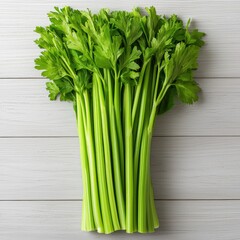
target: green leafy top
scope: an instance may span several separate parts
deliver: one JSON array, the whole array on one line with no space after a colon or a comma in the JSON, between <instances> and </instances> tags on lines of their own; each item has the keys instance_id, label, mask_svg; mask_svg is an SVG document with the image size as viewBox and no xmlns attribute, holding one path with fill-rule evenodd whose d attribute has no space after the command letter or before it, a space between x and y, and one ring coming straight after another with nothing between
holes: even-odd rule
<instances>
[{"instance_id":1,"label":"green leafy top","mask_svg":"<svg viewBox=\"0 0 240 240\"><path fill-rule=\"evenodd\" d=\"M107 82L104 76L104 70L109 69L116 78L116 81L121 81L121 84L126 84L137 85L140 80L144 75L144 66L149 63L156 66L159 70L158 81L153 81L157 83L156 87L155 102L159 107L159 114L168 110L173 106L176 96L184 103L190 104L198 100L198 93L200 89L194 80L192 72L197 69L197 60L200 48L204 43L202 39L205 34L195 29L189 30L190 20L185 27L183 23L175 14L168 18L157 14L154 7L146 8L146 13L141 13L140 9L136 8L132 12L120 11L115 11L111 12L106 9L101 9L98 14L93 14L89 11L83 11L75 10L69 7L65 7L61 9L55 7L55 11L49 12L50 25L46 27L37 27L35 31L40 34L40 38L35 41L38 46L43 50L40 55L35 61L37 69L42 70L42 75L52 81L47 84L47 89L51 100L55 100L59 94L61 100L71 101L75 101L76 93L85 91L86 90L91 91L93 73L97 74L106 86ZM153 80L145 77L149 81Z\"/></svg>"}]
</instances>

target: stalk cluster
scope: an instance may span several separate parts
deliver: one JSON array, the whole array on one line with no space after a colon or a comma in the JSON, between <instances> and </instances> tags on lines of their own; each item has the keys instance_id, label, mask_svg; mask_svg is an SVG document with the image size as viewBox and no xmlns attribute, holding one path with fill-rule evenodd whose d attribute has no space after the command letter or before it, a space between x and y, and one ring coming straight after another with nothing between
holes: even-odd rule
<instances>
[{"instance_id":1,"label":"stalk cluster","mask_svg":"<svg viewBox=\"0 0 240 240\"><path fill-rule=\"evenodd\" d=\"M147 14L143 14L139 9L134 9L133 12L101 10L96 14L86 11L75 10L69 7L65 7L61 9L57 8L48 14L51 24L46 27L37 27L35 31L41 35L36 42L39 47L43 49L40 56L35 61L37 69L43 70L42 75L50 80L47 84L50 99L54 100L59 96L61 101L72 101L76 115L80 146L83 185L82 230L87 231L96 230L101 233L109 233L119 230L125 230L129 233L138 232L145 233L154 231L159 225L158 218L155 206L150 167L150 158L151 142L155 118L157 114L161 114L172 108L177 97L184 103L190 104L198 100L199 85L193 80L192 71L197 69L197 61L199 50L203 43L202 38L204 34L195 30L189 30L189 21L185 27L183 23L175 14L168 18L157 15L154 7L146 8Z\"/></svg>"}]
</instances>

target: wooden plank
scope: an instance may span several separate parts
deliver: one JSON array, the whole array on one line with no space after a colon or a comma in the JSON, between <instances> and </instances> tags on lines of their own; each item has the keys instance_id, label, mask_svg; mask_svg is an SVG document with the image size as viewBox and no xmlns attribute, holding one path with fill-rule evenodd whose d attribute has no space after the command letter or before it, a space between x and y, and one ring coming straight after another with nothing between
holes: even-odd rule
<instances>
[{"instance_id":1,"label":"wooden plank","mask_svg":"<svg viewBox=\"0 0 240 240\"><path fill-rule=\"evenodd\" d=\"M207 43L201 54L200 61L200 67L197 76L206 77L240 77L239 63L240 47L239 49L240 27L240 14L239 16L240 3L238 0L220 1L210 0L196 0L192 1L184 0L164 0L160 2L156 0L133 1L103 0L98 1L98 5L95 0L83 1L72 0L67 2L62 0L55 1L41 0L43 1L34 0L25 2L14 0L1 1L0 6L0 50L1 54L0 63L1 68L0 73L0 78L9 77L39 77L40 73L34 69L33 59L38 56L39 51L32 41L38 37L33 31L36 25L45 25L48 23L46 13L53 9L53 6L60 6L69 5L75 8L79 8L83 9L90 8L95 12L104 6L114 10L119 9L130 10L134 7L138 6L142 7L155 5L159 13L169 15L176 12L185 22L189 17L194 19L193 25L208 34L205 39Z\"/></svg>"},{"instance_id":2,"label":"wooden plank","mask_svg":"<svg viewBox=\"0 0 240 240\"><path fill-rule=\"evenodd\" d=\"M17 79L13 80L5 79L0 79L0 136L77 136L77 132L74 112L70 103L56 101L50 102L47 96L47 92L45 89L45 80L41 79ZM158 117L155 126L154 136L183 136L196 135L240 135L240 129L239 125L240 119L240 100L239 96L240 88L240 79L231 79L220 78L216 79L198 79L203 91L200 96L200 100L197 104L190 106L179 104L170 112Z\"/></svg>"},{"instance_id":3,"label":"wooden plank","mask_svg":"<svg viewBox=\"0 0 240 240\"><path fill-rule=\"evenodd\" d=\"M160 227L154 234L148 235L140 234L128 235L122 232L118 232L110 235L102 235L95 233L82 232L80 229L81 207L81 202L77 201L71 202L66 201L36 202L16 202L0 202L0 218L1 222L0 227L0 238L6 240L38 240L42 239L47 240L59 240L98 239L105 239L109 240L116 239L128 239L130 240L152 238L150 239L175 240L201 240L205 239L218 240L232 240L239 239L240 231L239 227L240 223L240 201L156 201L157 208L160 219Z\"/></svg>"},{"instance_id":4,"label":"wooden plank","mask_svg":"<svg viewBox=\"0 0 240 240\"><path fill-rule=\"evenodd\" d=\"M240 199L240 174L239 176L240 163L239 159L240 153L240 138L232 137L223 137L219 138L215 137L165 137L159 138L153 138L152 155L152 173L156 199ZM75 199L81 199L82 194L81 173L78 140L77 138L8 138L4 139L0 139L0 200L22 200Z\"/></svg>"}]
</instances>

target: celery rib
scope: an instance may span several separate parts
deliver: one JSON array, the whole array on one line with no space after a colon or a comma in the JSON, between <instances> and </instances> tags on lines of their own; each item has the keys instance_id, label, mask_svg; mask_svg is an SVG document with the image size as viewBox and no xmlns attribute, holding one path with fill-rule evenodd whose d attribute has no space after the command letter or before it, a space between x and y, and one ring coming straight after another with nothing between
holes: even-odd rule
<instances>
[{"instance_id":1,"label":"celery rib","mask_svg":"<svg viewBox=\"0 0 240 240\"><path fill-rule=\"evenodd\" d=\"M112 164L110 148L109 134L108 125L108 121L107 117L106 106L102 84L98 78L98 94L100 105L102 122L103 140L104 153L106 166L106 173L108 190L109 200L112 217L113 226L115 231L120 230L120 226L119 221L117 210L115 196L113 183Z\"/></svg>"},{"instance_id":2,"label":"celery rib","mask_svg":"<svg viewBox=\"0 0 240 240\"><path fill-rule=\"evenodd\" d=\"M134 230L134 217L133 213L134 209L134 193L133 189L134 185L133 180L134 182L133 173L134 173L133 168L133 146L132 125L132 120L131 116L132 110L132 90L130 85L126 83L124 90L124 104L125 110L124 114L125 128L125 155L126 177L126 231L131 234Z\"/></svg>"},{"instance_id":3,"label":"celery rib","mask_svg":"<svg viewBox=\"0 0 240 240\"><path fill-rule=\"evenodd\" d=\"M121 227L121 229L125 230L126 226L125 204L121 172L121 161L122 161L120 153L120 145L118 141L118 138L116 124L114 108L113 97L113 92L112 81L110 73L110 71L107 72L108 86L108 101L109 117L110 129L110 133L112 144L112 153L114 177L114 181L116 197L119 219Z\"/></svg>"},{"instance_id":4,"label":"celery rib","mask_svg":"<svg viewBox=\"0 0 240 240\"><path fill-rule=\"evenodd\" d=\"M95 147L93 139L93 128L91 114L90 115L91 110L91 106L89 100L89 96L87 91L84 91L83 95L85 103L86 109L86 121L87 119L86 128L86 141L88 154L89 162L89 167L90 173L92 198L93 206L93 213L96 227L99 233L100 232L104 232L101 213L100 204L99 194L98 189L97 175L96 164L95 151Z\"/></svg>"},{"instance_id":5,"label":"celery rib","mask_svg":"<svg viewBox=\"0 0 240 240\"><path fill-rule=\"evenodd\" d=\"M82 224L82 230L87 231L92 231L96 229L95 226L93 215L92 203L91 198L91 193L90 176L88 159L87 152L87 148L86 144L85 133L83 115L84 114L83 109L83 102L78 94L76 94L77 102L77 123L79 138L80 148L81 164L82 168L83 190L83 204L82 209L83 207Z\"/></svg>"},{"instance_id":6,"label":"celery rib","mask_svg":"<svg viewBox=\"0 0 240 240\"><path fill-rule=\"evenodd\" d=\"M93 108L94 116L93 120L94 124L94 133L96 150L97 170L99 189L102 216L104 228L106 234L110 233L114 231L112 222L112 218L110 208L108 194L106 176L106 170L104 158L103 140L102 137L102 127L101 116L99 100L98 95L97 83L94 74L93 79Z\"/></svg>"}]
</instances>

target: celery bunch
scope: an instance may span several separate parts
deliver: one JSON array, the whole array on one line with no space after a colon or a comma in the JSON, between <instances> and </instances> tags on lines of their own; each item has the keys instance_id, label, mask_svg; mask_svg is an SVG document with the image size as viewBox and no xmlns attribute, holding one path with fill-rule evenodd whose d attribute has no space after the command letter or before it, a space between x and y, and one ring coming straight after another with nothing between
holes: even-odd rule
<instances>
[{"instance_id":1,"label":"celery bunch","mask_svg":"<svg viewBox=\"0 0 240 240\"><path fill-rule=\"evenodd\" d=\"M147 15L141 13L139 9L134 9L133 12L101 10L96 14L86 11L75 10L69 7L65 7L61 9L57 8L48 14L51 24L46 27L37 27L35 31L41 35L36 44L43 49L40 56L35 61L37 69L42 70L42 75L51 80L47 84L50 99L55 100L59 95L61 101L72 101L75 110L80 144L83 186L84 190L82 210L82 230L87 231L96 230L101 233L110 233L117 230L125 230L129 233L138 231L142 233L153 232L159 225L154 199L150 170L150 153L153 128L156 115L161 114L172 108L177 97L183 103L191 104L198 100L199 85L193 79L193 70L197 70L197 60L200 48L204 43L202 39L204 33L189 29L190 20L185 27L183 23L175 14L169 18L157 15L154 7L146 8Z\"/></svg>"}]
</instances>

